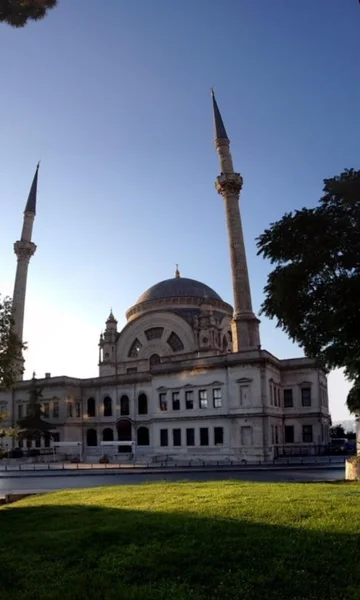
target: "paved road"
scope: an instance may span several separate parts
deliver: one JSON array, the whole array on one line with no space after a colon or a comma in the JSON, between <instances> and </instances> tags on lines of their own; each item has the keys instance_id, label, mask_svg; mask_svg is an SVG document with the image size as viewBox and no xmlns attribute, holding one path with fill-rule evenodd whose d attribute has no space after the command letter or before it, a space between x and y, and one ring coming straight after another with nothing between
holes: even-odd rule
<instances>
[{"instance_id":1,"label":"paved road","mask_svg":"<svg viewBox=\"0 0 360 600\"><path fill-rule=\"evenodd\" d=\"M263 482L298 482L339 481L344 479L344 468L330 468L319 469L295 468L278 471L217 472L150 474L138 474L86 475L67 475L41 476L37 474L12 477L10 476L0 477L0 497L5 493L25 491L46 491L64 489L73 489L128 484L137 484L145 482L154 482L163 480L172 481L190 480L195 481L207 481L233 479L246 481Z\"/></svg>"}]
</instances>

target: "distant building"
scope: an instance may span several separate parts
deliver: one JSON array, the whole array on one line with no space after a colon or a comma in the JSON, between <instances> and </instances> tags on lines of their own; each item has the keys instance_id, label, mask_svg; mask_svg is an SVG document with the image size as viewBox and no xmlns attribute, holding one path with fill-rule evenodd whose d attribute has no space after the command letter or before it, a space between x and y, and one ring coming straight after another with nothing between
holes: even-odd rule
<instances>
[{"instance_id":1,"label":"distant building","mask_svg":"<svg viewBox=\"0 0 360 600\"><path fill-rule=\"evenodd\" d=\"M311 452L329 442L329 413L326 375L309 358L280 360L261 348L258 319L253 312L239 204L242 176L234 171L229 140L214 95L212 95L215 127L215 142L220 164L220 174L216 180L216 188L224 202L228 234L232 277L234 308L224 301L221 296L207 285L181 276L177 267L174 277L156 284L145 292L127 312L127 325L119 332L117 322L111 310L99 342L99 376L91 379L47 376L36 381L43 389L43 409L47 420L54 424L54 433L60 441L82 442L86 459L98 461L102 452L125 461L135 447L136 455L151 461L169 457L179 459L267 461L284 452L295 453L300 446ZM18 261L14 293L15 329L22 338L28 263L36 248L32 241L32 227L36 211L37 169L25 211L21 240L14 245ZM11 393L0 395L0 409L10 414L9 423L14 423L25 415L30 381L20 381ZM49 445L50 441L46 439L24 443L28 447ZM118 441L124 444L101 449L101 441Z\"/></svg>"}]
</instances>

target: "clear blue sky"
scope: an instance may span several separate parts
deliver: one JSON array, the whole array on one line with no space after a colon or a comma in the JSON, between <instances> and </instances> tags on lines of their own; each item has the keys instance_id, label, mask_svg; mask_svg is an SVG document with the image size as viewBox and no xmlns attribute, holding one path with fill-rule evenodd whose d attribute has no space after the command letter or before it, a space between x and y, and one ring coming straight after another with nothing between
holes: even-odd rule
<instances>
[{"instance_id":1,"label":"clear blue sky","mask_svg":"<svg viewBox=\"0 0 360 600\"><path fill-rule=\"evenodd\" d=\"M272 221L280 218L285 211L316 203L322 192L322 180L358 163L360 139L360 7L357 0L105 0L62 0L46 19L18 30L0 25L1 95L0 193L2 210L0 227L1 291L12 294L15 260L11 245L20 236L22 213L37 160L41 159L34 239L39 248L30 263L25 336L29 343L27 370L82 376L97 374L97 338L111 305L122 326L125 311L149 285L172 276L178 261L182 275L207 282L227 301L232 302L226 228L222 202L213 185L219 170L214 146L209 88L214 86L231 142L235 166L245 178L241 203L255 311L259 310L269 265L256 255L255 237ZM262 346L281 357L301 354L273 324L262 319ZM334 418L345 416L345 388L339 373L331 387Z\"/></svg>"}]
</instances>

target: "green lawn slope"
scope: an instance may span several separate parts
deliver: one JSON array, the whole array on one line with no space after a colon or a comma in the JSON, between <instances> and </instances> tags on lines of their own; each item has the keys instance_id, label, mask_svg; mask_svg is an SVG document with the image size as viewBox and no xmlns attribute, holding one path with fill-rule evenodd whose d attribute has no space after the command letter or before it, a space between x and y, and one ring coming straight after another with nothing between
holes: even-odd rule
<instances>
[{"instance_id":1,"label":"green lawn slope","mask_svg":"<svg viewBox=\"0 0 360 600\"><path fill-rule=\"evenodd\" d=\"M29 498L0 510L0 598L5 600L241 600L301 600L360 600L360 484L264 484L227 481L206 483L167 483L101 488L57 493Z\"/></svg>"}]
</instances>

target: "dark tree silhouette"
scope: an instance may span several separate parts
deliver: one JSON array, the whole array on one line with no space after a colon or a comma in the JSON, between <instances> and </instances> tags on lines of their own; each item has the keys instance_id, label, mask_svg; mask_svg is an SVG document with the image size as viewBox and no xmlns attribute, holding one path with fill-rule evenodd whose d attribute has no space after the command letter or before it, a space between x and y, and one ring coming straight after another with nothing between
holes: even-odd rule
<instances>
[{"instance_id":1,"label":"dark tree silhouette","mask_svg":"<svg viewBox=\"0 0 360 600\"><path fill-rule=\"evenodd\" d=\"M0 0L0 22L4 22L13 27L24 27L29 20L38 20L44 18L49 10L53 8L57 5L57 0Z\"/></svg>"},{"instance_id":2,"label":"dark tree silhouette","mask_svg":"<svg viewBox=\"0 0 360 600\"><path fill-rule=\"evenodd\" d=\"M19 340L13 330L12 303L10 298L6 298L2 299L0 295L0 389L10 389L19 377L23 370L22 351L26 346Z\"/></svg>"},{"instance_id":3,"label":"dark tree silhouette","mask_svg":"<svg viewBox=\"0 0 360 600\"><path fill-rule=\"evenodd\" d=\"M265 299L261 309L262 314L277 320L277 326L281 328L304 349L306 355L317 359L327 369L343 367L348 377L355 383L347 399L349 411L360 412L360 313L359 308L360 286L360 172L350 168L334 178L324 180L324 194L316 208L305 208L286 214L278 221L272 224L257 240L258 252L276 266L269 275L265 289Z\"/></svg>"},{"instance_id":4,"label":"dark tree silhouette","mask_svg":"<svg viewBox=\"0 0 360 600\"><path fill-rule=\"evenodd\" d=\"M20 438L34 439L50 435L51 430L55 429L55 426L42 419L43 413L41 407L40 400L42 397L42 390L37 387L35 377L33 377L32 384L29 393L29 401L27 415L26 417L18 421L19 433Z\"/></svg>"}]
</instances>

